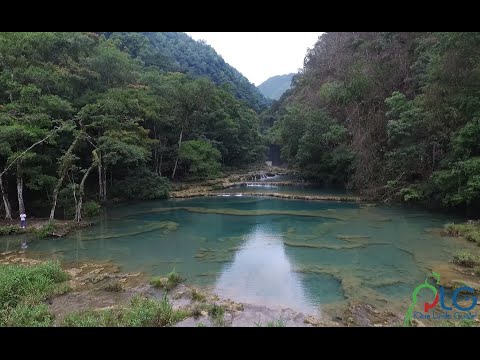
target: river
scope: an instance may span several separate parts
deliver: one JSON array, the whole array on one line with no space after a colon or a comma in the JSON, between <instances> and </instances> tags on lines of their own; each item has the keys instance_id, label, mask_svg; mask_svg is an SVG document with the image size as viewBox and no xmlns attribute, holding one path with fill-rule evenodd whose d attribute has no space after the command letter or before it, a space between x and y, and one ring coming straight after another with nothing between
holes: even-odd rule
<instances>
[{"instance_id":1,"label":"river","mask_svg":"<svg viewBox=\"0 0 480 360\"><path fill-rule=\"evenodd\" d=\"M318 313L345 306L351 301L365 302L380 306L394 305L403 309L407 306L412 291L438 264L446 264L457 249L471 246L464 241L441 236L438 228L449 222L463 220L449 216L398 207L374 206L358 203L275 199L253 196L240 196L242 191L231 190L231 196L138 202L116 206L108 210L94 226L79 231L63 238L29 239L27 253L56 258L63 262L78 262L88 260L108 260L120 266L121 271L142 271L152 275L162 275L174 269L184 275L189 283L209 287L220 295L230 297L236 301L262 304L273 307L287 307L307 313ZM22 236L0 238L0 251L19 249ZM301 188L303 192L318 193L318 189ZM290 191L299 192L299 187L291 187Z\"/></svg>"}]
</instances>

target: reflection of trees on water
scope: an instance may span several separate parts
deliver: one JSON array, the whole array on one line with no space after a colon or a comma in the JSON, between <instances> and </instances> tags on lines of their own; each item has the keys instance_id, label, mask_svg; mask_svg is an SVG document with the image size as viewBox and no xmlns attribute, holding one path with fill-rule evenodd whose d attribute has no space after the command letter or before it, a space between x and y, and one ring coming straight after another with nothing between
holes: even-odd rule
<instances>
[{"instance_id":1,"label":"reflection of trees on water","mask_svg":"<svg viewBox=\"0 0 480 360\"><path fill-rule=\"evenodd\" d=\"M216 283L216 291L221 295L229 297L237 301L265 305L271 307L288 307L310 313L316 311L306 294L300 276L293 271L293 265L285 252L284 245L280 234L276 235L269 225L263 224L254 228L250 234L245 237L245 242L235 255L232 263L223 270Z\"/></svg>"}]
</instances>

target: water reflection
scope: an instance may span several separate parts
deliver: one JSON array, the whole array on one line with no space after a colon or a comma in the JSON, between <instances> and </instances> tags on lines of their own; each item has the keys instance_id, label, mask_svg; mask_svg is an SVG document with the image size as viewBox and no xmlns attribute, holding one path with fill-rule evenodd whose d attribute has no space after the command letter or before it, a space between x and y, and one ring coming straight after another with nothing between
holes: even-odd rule
<instances>
[{"instance_id":1,"label":"water reflection","mask_svg":"<svg viewBox=\"0 0 480 360\"><path fill-rule=\"evenodd\" d=\"M229 297L237 301L265 305L271 307L289 307L307 313L314 313L318 311L313 302L306 294L299 274L293 272L293 266L285 252L284 245L280 235L271 235L276 233L267 225L257 225L252 232L246 235L245 242L235 255L232 263L226 266L219 277L215 286L216 293Z\"/></svg>"},{"instance_id":2,"label":"water reflection","mask_svg":"<svg viewBox=\"0 0 480 360\"><path fill-rule=\"evenodd\" d=\"M30 256L58 259L63 262L110 261L119 266L121 272L144 272L150 276L163 275L174 269L186 277L188 283L203 286L216 286L219 293L239 302L266 304L271 307L291 307L307 313L321 304L323 312L328 312L332 307L354 301L383 306L410 299L412 290L439 264L447 264L459 245L475 254L480 250L475 244L439 236L439 232L426 230L441 227L447 222L458 221L449 215L441 216L402 208L361 206L357 203L285 200L253 197L202 198L144 202L114 207L95 225L61 238L38 239L32 234L0 236L0 252L20 249L23 241L29 246L24 252Z\"/></svg>"}]
</instances>

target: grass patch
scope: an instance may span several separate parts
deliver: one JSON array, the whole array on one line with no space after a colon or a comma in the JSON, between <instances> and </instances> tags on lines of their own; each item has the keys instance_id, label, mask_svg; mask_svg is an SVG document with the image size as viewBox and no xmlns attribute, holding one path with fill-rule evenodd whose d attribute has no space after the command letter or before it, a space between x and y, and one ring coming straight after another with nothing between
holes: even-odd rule
<instances>
[{"instance_id":1,"label":"grass patch","mask_svg":"<svg viewBox=\"0 0 480 360\"><path fill-rule=\"evenodd\" d=\"M225 326L224 316L225 310L223 306L215 304L209 305L207 311L213 324L218 327L222 327Z\"/></svg>"},{"instance_id":2,"label":"grass patch","mask_svg":"<svg viewBox=\"0 0 480 360\"><path fill-rule=\"evenodd\" d=\"M480 265L480 259L476 256L465 250L462 250L454 254L452 261L453 263L466 267L473 267L477 265Z\"/></svg>"},{"instance_id":3,"label":"grass patch","mask_svg":"<svg viewBox=\"0 0 480 360\"><path fill-rule=\"evenodd\" d=\"M13 308L8 308L4 310L2 315L0 315L0 322L1 326L14 327L47 327L53 324L54 317L50 312L46 304L30 305L24 304L20 304Z\"/></svg>"},{"instance_id":4,"label":"grass patch","mask_svg":"<svg viewBox=\"0 0 480 360\"><path fill-rule=\"evenodd\" d=\"M128 305L113 309L103 310L91 310L68 315L64 320L63 325L74 327L147 327L170 326L183 319L189 316L188 312L181 310L174 310L167 298L165 297L160 301L137 296L132 298Z\"/></svg>"},{"instance_id":5,"label":"grass patch","mask_svg":"<svg viewBox=\"0 0 480 360\"><path fill-rule=\"evenodd\" d=\"M266 327L285 327L285 325L286 325L284 321L280 319L273 321L269 321L266 323Z\"/></svg>"},{"instance_id":6,"label":"grass patch","mask_svg":"<svg viewBox=\"0 0 480 360\"><path fill-rule=\"evenodd\" d=\"M206 325L201 322L197 323L196 327L206 327Z\"/></svg>"},{"instance_id":7,"label":"grass patch","mask_svg":"<svg viewBox=\"0 0 480 360\"><path fill-rule=\"evenodd\" d=\"M42 304L43 301L56 295L64 293L70 289L66 281L70 277L60 267L59 263L50 261L41 264L30 266L16 265L0 265L0 326L46 326L51 325L53 318L50 314L46 305Z\"/></svg>"},{"instance_id":8,"label":"grass patch","mask_svg":"<svg viewBox=\"0 0 480 360\"><path fill-rule=\"evenodd\" d=\"M206 301L206 296L195 289L192 289L191 292L191 299L195 301L204 302Z\"/></svg>"},{"instance_id":9,"label":"grass patch","mask_svg":"<svg viewBox=\"0 0 480 360\"><path fill-rule=\"evenodd\" d=\"M476 222L469 222L464 224L457 224L451 223L444 226L446 233L452 236L460 237L464 237L466 240L479 243L480 245L480 224Z\"/></svg>"},{"instance_id":10,"label":"grass patch","mask_svg":"<svg viewBox=\"0 0 480 360\"><path fill-rule=\"evenodd\" d=\"M15 307L21 303L30 304L36 304L58 294L64 293L66 289L65 282L69 278L67 273L62 270L58 262L49 261L44 263L32 266L12 265L4 265L0 266L0 307Z\"/></svg>"},{"instance_id":11,"label":"grass patch","mask_svg":"<svg viewBox=\"0 0 480 360\"><path fill-rule=\"evenodd\" d=\"M51 221L41 227L35 231L36 236L39 238L46 238L52 236L56 229L56 226L54 222Z\"/></svg>"},{"instance_id":12,"label":"grass patch","mask_svg":"<svg viewBox=\"0 0 480 360\"><path fill-rule=\"evenodd\" d=\"M171 290L180 284L184 279L182 276L173 270L173 271L169 273L166 277L153 277L150 281L150 285L151 285L156 288L163 289L167 291Z\"/></svg>"},{"instance_id":13,"label":"grass patch","mask_svg":"<svg viewBox=\"0 0 480 360\"><path fill-rule=\"evenodd\" d=\"M260 322L257 323L256 321L255 325L258 327L284 327L286 326L285 322L281 319L279 319L277 320L268 321L264 324L263 324Z\"/></svg>"},{"instance_id":14,"label":"grass patch","mask_svg":"<svg viewBox=\"0 0 480 360\"><path fill-rule=\"evenodd\" d=\"M437 326L440 327L478 327L479 325L472 319L463 319L459 321L452 321L447 320L439 322Z\"/></svg>"}]
</instances>

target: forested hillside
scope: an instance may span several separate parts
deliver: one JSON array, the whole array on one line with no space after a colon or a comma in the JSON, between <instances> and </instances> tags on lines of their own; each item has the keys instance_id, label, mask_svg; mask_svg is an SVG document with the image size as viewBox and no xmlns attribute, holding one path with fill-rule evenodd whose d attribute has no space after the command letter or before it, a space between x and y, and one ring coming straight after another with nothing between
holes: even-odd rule
<instances>
[{"instance_id":1,"label":"forested hillside","mask_svg":"<svg viewBox=\"0 0 480 360\"><path fill-rule=\"evenodd\" d=\"M258 132L258 118L255 111L235 97L227 87L219 87L206 78L195 78L185 74L170 71L168 59L146 44L125 51L125 36L105 38L97 33L0 33L0 167L1 211L9 218L18 210L44 209L53 218L59 207L68 215L81 219L82 205L87 198L102 202L108 199L145 199L166 197L168 189L168 178L207 178L217 175L222 166L238 166L262 159L264 152Z\"/></svg>"},{"instance_id":2,"label":"forested hillside","mask_svg":"<svg viewBox=\"0 0 480 360\"><path fill-rule=\"evenodd\" d=\"M297 164L308 177L330 182L344 183L357 191L383 199L395 199L408 202L423 202L433 206L455 207L478 210L480 203L480 33L371 33L353 32L349 33L325 33L307 54L303 71L293 79L294 88L269 116L268 122L274 124L269 133L272 142L281 144L283 157L292 164Z\"/></svg>"},{"instance_id":3,"label":"forested hillside","mask_svg":"<svg viewBox=\"0 0 480 360\"><path fill-rule=\"evenodd\" d=\"M292 79L295 74L293 73L289 73L291 74L273 76L265 81L257 87L262 94L268 99L277 100L282 96L282 94L290 88Z\"/></svg>"},{"instance_id":4,"label":"forested hillside","mask_svg":"<svg viewBox=\"0 0 480 360\"><path fill-rule=\"evenodd\" d=\"M221 56L216 53L214 49L203 41L195 41L185 33L179 32L152 32L136 33L132 32L126 33L120 32L116 33L104 33L106 37L115 41L121 49L128 51L134 58L138 57L147 65L155 65L167 71L183 72L196 77L205 76L218 85L228 89L239 99L247 102L249 106L258 112L266 109L268 101L249 80L237 70L225 62Z\"/></svg>"}]
</instances>

